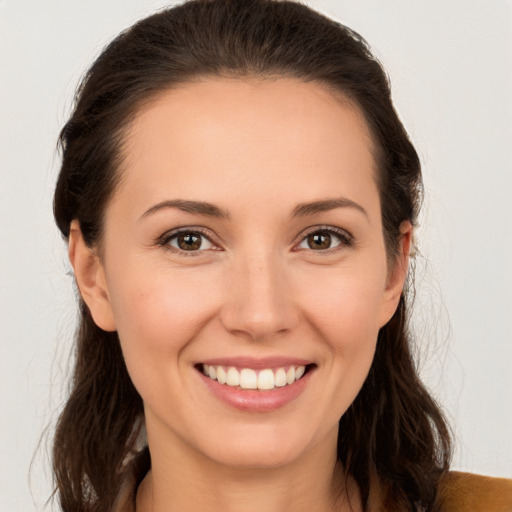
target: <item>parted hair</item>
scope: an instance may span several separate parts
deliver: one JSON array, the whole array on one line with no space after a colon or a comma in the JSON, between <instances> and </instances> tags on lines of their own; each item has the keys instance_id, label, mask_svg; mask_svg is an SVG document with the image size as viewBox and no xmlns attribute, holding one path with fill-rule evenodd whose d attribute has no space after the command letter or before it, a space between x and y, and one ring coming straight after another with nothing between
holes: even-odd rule
<instances>
[{"instance_id":1,"label":"parted hair","mask_svg":"<svg viewBox=\"0 0 512 512\"><path fill-rule=\"evenodd\" d=\"M396 258L400 240L400 224L407 219L414 225L421 204L422 182L419 158L393 106L386 74L362 36L300 3L279 0L191 0L145 18L121 34L103 50L79 84L72 112L59 137L62 162L54 197L54 213L57 225L66 240L69 236L71 221L78 220L86 243L92 248L101 244L105 209L120 179L122 147L126 129L144 103L172 87L204 77L291 77L328 86L331 90L354 104L362 113L372 135L382 213L383 233L389 260ZM440 409L421 382L412 355L408 313L411 301L405 288L394 316L379 332L376 353L367 378L359 394L339 422L338 457L359 486L365 508L377 490L386 488L390 509L436 511L439 478L448 470L451 448L449 431ZM70 394L59 418L53 444L53 465L56 495L64 512L107 512L111 509L126 471L126 459L135 449L143 412L142 400L129 378L116 332L106 332L96 326L83 300L79 298L79 325L76 332L75 359ZM150 459L146 456L139 465L141 475L149 469Z\"/></svg>"}]
</instances>

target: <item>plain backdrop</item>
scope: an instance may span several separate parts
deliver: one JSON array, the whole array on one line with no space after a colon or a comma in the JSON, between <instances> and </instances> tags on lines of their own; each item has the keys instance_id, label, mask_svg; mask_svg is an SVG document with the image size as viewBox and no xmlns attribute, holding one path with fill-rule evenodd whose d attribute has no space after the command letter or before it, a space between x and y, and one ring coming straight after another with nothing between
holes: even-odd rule
<instances>
[{"instance_id":1,"label":"plain backdrop","mask_svg":"<svg viewBox=\"0 0 512 512\"><path fill-rule=\"evenodd\" d=\"M446 410L456 437L455 469L512 477L512 128L512 1L504 0L313 0L307 3L359 31L368 40L389 72L396 106L422 158L426 188L425 208L418 234L421 254L417 261L418 291L415 322L418 354L423 378ZM75 314L74 291L63 244L52 221L51 198L59 162L55 147L57 136L69 112L78 79L105 44L123 28L166 4L161 0L0 0L0 394L0 509L14 511L42 510L51 491L47 455L49 443L42 434L45 427L54 421L65 392ZM29 488L29 466L33 462Z\"/></svg>"}]
</instances>

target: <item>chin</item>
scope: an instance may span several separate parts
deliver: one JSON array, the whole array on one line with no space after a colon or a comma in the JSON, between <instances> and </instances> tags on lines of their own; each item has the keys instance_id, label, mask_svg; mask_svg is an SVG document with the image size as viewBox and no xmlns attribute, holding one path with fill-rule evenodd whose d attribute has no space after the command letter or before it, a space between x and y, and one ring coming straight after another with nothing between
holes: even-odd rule
<instances>
[{"instance_id":1,"label":"chin","mask_svg":"<svg viewBox=\"0 0 512 512\"><path fill-rule=\"evenodd\" d=\"M222 453L213 453L212 458L222 465L232 468L252 470L265 469L275 469L286 466L300 458L301 450L292 450L274 449L264 446L246 446L234 446L228 451L222 451Z\"/></svg>"},{"instance_id":2,"label":"chin","mask_svg":"<svg viewBox=\"0 0 512 512\"><path fill-rule=\"evenodd\" d=\"M299 460L311 444L311 440L306 437L304 432L297 428L292 431L288 428L284 430L260 428L250 433L245 431L225 436L222 441L206 440L204 453L212 460L229 467L244 469L269 469L282 467Z\"/></svg>"}]
</instances>

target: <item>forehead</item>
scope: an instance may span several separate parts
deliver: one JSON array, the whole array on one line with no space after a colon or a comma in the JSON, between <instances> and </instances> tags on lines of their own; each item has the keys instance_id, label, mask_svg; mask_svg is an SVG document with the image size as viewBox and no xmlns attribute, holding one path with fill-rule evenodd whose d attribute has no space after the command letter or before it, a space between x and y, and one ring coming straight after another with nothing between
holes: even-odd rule
<instances>
[{"instance_id":1,"label":"forehead","mask_svg":"<svg viewBox=\"0 0 512 512\"><path fill-rule=\"evenodd\" d=\"M164 128L168 135L187 134L187 129L193 126L195 138L211 140L224 129L228 127L234 132L240 130L240 140L251 136L277 133L280 128L287 128L279 133L278 143L282 146L289 142L307 137L313 142L331 142L334 138L336 145L340 143L339 136L346 139L348 134L342 129L351 124L352 131L355 127L361 143L371 147L372 139L363 115L357 106L345 96L326 85L316 82L306 82L294 78L276 77L267 79L253 78L206 78L189 83L184 83L159 93L139 109L127 133L128 142L133 137L144 137L144 132L152 126L157 129ZM290 124L295 121L301 121L292 131ZM325 145L319 144L319 151Z\"/></svg>"},{"instance_id":2,"label":"forehead","mask_svg":"<svg viewBox=\"0 0 512 512\"><path fill-rule=\"evenodd\" d=\"M169 198L156 196L171 195L210 201L223 200L222 191L246 192L269 200L278 199L285 204L287 198L296 202L309 200L312 195L331 196L338 192L345 195L352 181L352 192L370 187L374 188L375 163L372 151L372 140L362 114L350 101L321 84L289 78L269 79L244 79L210 78L179 86L161 93L139 111L128 129L125 141L120 192L132 190L140 194L144 192L155 200Z\"/></svg>"}]
</instances>

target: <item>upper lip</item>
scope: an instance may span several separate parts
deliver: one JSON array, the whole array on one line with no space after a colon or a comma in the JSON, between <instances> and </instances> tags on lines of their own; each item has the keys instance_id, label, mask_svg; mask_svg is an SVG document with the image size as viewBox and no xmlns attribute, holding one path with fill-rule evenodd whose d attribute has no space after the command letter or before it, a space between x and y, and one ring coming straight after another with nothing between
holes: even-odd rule
<instances>
[{"instance_id":1,"label":"upper lip","mask_svg":"<svg viewBox=\"0 0 512 512\"><path fill-rule=\"evenodd\" d=\"M275 356L259 358L248 356L243 356L239 357L223 357L206 359L198 363L213 366L220 366L246 368L259 369L272 368L276 368L288 366L305 366L313 363L311 362L313 361L300 358L284 356Z\"/></svg>"}]
</instances>

